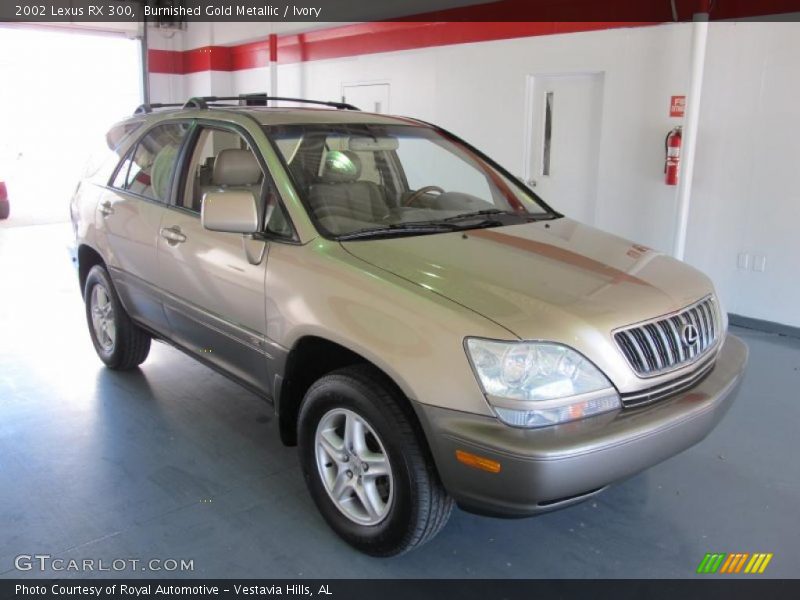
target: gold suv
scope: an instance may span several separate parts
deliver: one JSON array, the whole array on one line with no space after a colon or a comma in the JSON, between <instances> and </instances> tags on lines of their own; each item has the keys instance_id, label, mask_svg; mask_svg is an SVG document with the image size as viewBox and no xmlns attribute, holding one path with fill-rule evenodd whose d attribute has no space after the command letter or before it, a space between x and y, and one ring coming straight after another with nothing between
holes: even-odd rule
<instances>
[{"instance_id":1,"label":"gold suv","mask_svg":"<svg viewBox=\"0 0 800 600\"><path fill-rule=\"evenodd\" d=\"M658 252L563 217L490 158L448 132L417 120L359 112L349 105L296 100L291 108L269 107L263 96L194 98L182 106L148 105L108 131L108 155L80 184L71 203L79 277L91 337L99 357L111 369L133 369L146 359L152 338L165 341L259 394L274 407L284 443L297 446L310 493L329 525L350 544L371 555L392 556L426 542L444 526L453 506L496 516L530 515L574 504L699 442L715 427L731 403L747 362L747 348L727 331L727 319L709 279L691 267Z\"/></svg>"}]
</instances>

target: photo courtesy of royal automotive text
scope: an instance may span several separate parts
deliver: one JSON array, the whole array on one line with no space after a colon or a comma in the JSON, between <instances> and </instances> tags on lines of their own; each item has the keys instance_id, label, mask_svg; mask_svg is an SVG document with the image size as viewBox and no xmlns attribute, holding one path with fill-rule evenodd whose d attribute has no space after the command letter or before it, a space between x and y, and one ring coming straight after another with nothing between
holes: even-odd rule
<instances>
[{"instance_id":1,"label":"photo courtesy of royal automotive text","mask_svg":"<svg viewBox=\"0 0 800 600\"><path fill-rule=\"evenodd\" d=\"M533 598L800 598L800 460L800 306L797 165L800 160L800 0L232 0L17 0L0 4L0 433L0 600L289 598L332 600L529 600Z\"/></svg>"}]
</instances>

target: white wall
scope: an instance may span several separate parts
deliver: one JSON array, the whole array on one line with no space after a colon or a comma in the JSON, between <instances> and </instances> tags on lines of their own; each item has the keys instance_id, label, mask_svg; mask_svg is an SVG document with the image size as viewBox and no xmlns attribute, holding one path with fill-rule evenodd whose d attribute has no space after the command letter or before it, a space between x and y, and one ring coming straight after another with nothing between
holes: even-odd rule
<instances>
[{"instance_id":1,"label":"white wall","mask_svg":"<svg viewBox=\"0 0 800 600\"><path fill-rule=\"evenodd\" d=\"M712 25L705 73L695 175L695 187L688 234L687 260L713 276L730 312L800 327L800 282L798 264L800 257L800 98L800 23L726 23ZM750 270L737 270L737 255L740 251L751 255ZM752 270L753 255L766 256L766 271L758 272Z\"/></svg>"},{"instance_id":2,"label":"white wall","mask_svg":"<svg viewBox=\"0 0 800 600\"><path fill-rule=\"evenodd\" d=\"M671 126L667 108L671 94L683 94L688 86L685 66L689 59L689 28L682 26L660 26L530 38L409 51L280 67L279 84L281 93L300 93L300 79L304 80L308 97L339 98L342 83L389 81L391 88L391 111L437 123L478 146L514 173L523 173L525 77L532 74L594 71L605 73L605 93L599 163L597 225L664 250L671 247L671 227L664 227L664 222L671 222L674 209L674 190L662 185L663 137ZM662 58L663 48L670 48L671 61ZM558 199L547 199L558 209Z\"/></svg>"},{"instance_id":3,"label":"white wall","mask_svg":"<svg viewBox=\"0 0 800 600\"><path fill-rule=\"evenodd\" d=\"M601 72L605 75L595 225L666 252L671 249L674 230L676 188L663 185L663 146L665 133L681 120L668 117L669 96L687 93L692 25L683 23L440 47L279 66L279 93L313 98L339 99L343 83L389 82L391 112L435 122L480 147L515 173L523 173L525 76L572 72ZM800 286L795 282L793 261L800 256L800 242L793 231L798 223L800 200L793 175L800 156L800 112L796 98L800 97L800 23L711 23L696 164L696 188L690 219L686 259L712 276L729 311L800 327ZM268 68L226 73L184 75L180 98L201 93L234 93L268 90ZM737 269L738 252L766 255L765 273ZM226 39L233 42L237 34L253 34L229 23ZM557 208L558 198L546 198Z\"/></svg>"}]
</instances>

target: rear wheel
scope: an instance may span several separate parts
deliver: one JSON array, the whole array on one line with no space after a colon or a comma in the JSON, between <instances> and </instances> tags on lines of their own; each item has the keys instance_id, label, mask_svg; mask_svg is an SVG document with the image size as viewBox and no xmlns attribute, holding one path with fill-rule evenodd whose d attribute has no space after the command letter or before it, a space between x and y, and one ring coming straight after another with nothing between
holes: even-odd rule
<instances>
[{"instance_id":1,"label":"rear wheel","mask_svg":"<svg viewBox=\"0 0 800 600\"><path fill-rule=\"evenodd\" d=\"M305 478L313 498L326 521L343 539L363 552L376 556L391 556L405 552L432 539L447 522L454 503L441 484L419 428L414 426L406 401L380 373L365 365L339 370L320 379L306 393L299 416L299 450Z\"/></svg>"},{"instance_id":2,"label":"rear wheel","mask_svg":"<svg viewBox=\"0 0 800 600\"><path fill-rule=\"evenodd\" d=\"M87 277L84 293L87 321L92 341L98 355L109 368L123 370L135 368L147 358L150 349L151 337L131 320L120 302L107 272L102 266L96 265L90 271Z\"/></svg>"}]
</instances>

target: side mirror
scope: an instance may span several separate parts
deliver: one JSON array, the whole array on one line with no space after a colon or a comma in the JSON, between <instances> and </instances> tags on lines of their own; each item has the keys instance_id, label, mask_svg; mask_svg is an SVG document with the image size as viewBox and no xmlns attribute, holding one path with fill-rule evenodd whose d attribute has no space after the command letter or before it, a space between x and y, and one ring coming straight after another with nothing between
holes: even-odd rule
<instances>
[{"instance_id":1,"label":"side mirror","mask_svg":"<svg viewBox=\"0 0 800 600\"><path fill-rule=\"evenodd\" d=\"M248 234L256 233L259 229L258 211L256 199L252 192L239 190L229 190L217 192L208 192L203 196L201 211L201 222L204 228L213 231Z\"/></svg>"}]
</instances>

